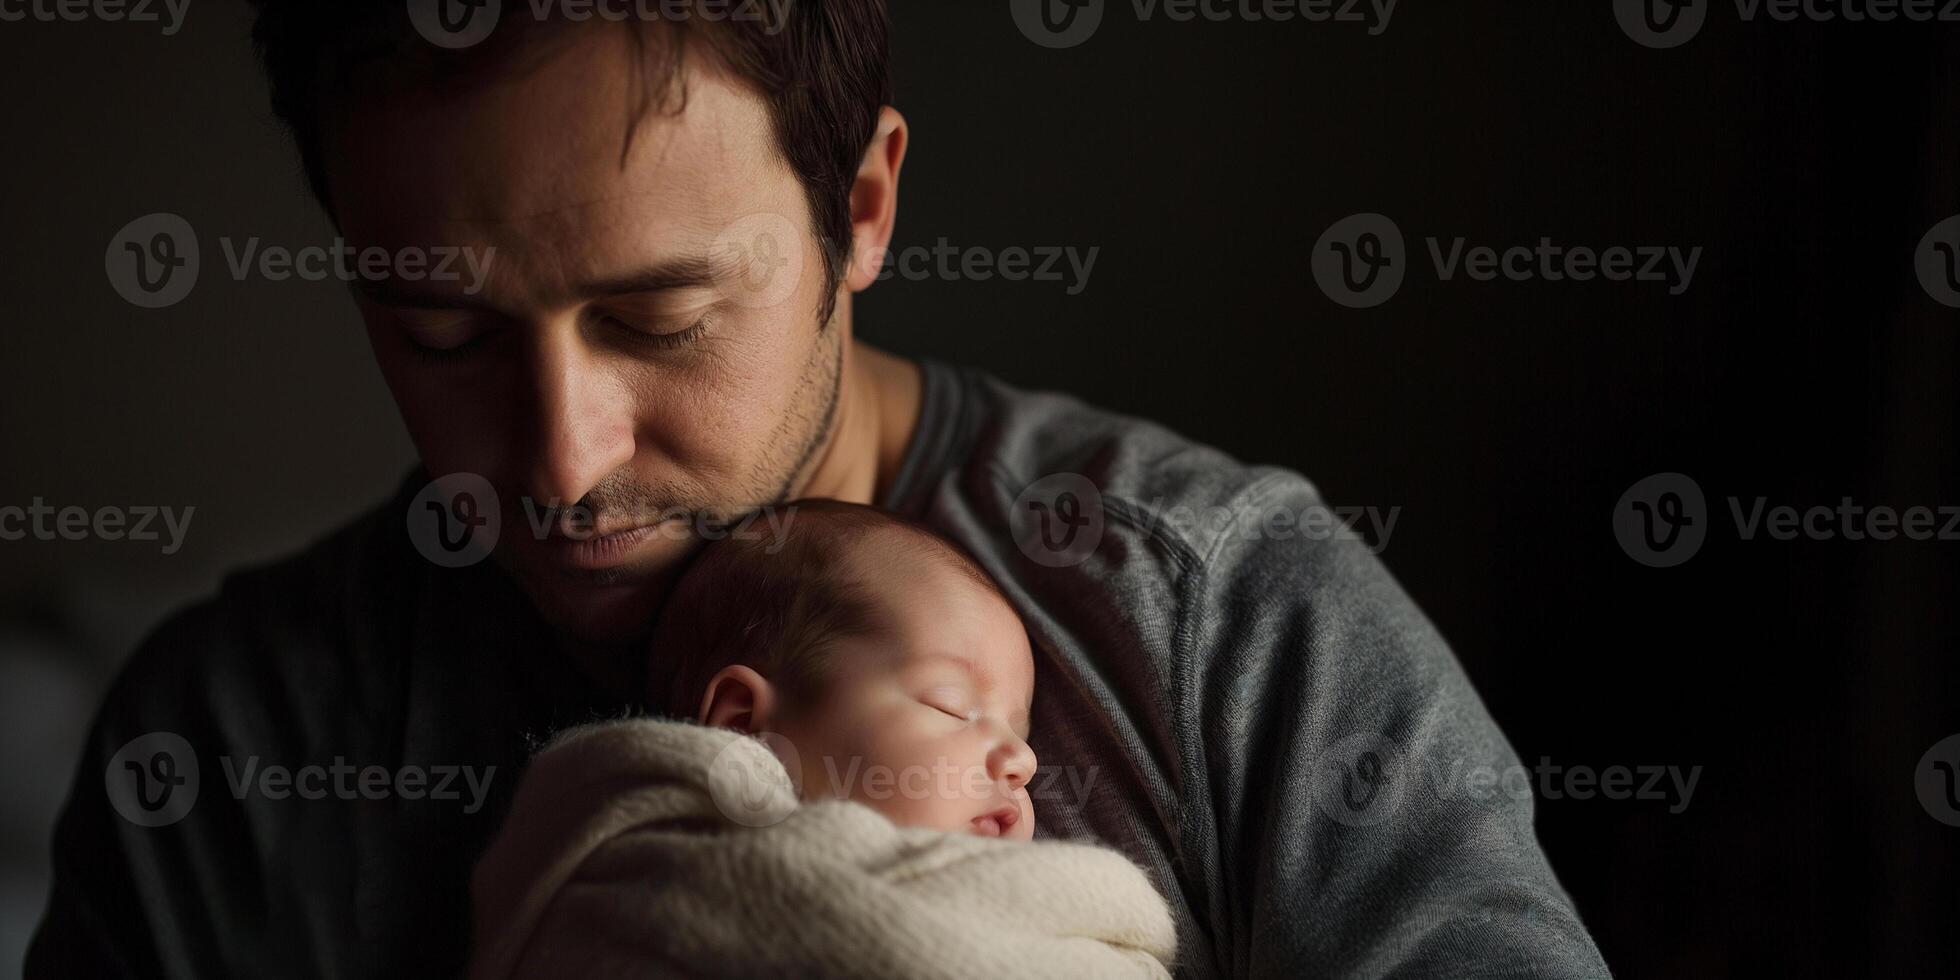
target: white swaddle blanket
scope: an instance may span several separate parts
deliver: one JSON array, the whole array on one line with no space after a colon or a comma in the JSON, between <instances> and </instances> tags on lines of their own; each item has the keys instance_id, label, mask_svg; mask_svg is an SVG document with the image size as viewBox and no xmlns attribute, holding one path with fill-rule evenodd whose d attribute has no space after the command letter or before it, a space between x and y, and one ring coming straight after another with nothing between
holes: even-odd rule
<instances>
[{"instance_id":1,"label":"white swaddle blanket","mask_svg":"<svg viewBox=\"0 0 1960 980\"><path fill-rule=\"evenodd\" d=\"M861 803L832 800L799 805L786 770L766 745L741 733L685 722L641 719L582 726L559 735L525 770L505 824L474 872L472 980L514 977L743 977L986 978L1167 977L1176 935L1169 911L1143 871L1117 850L1055 840L1017 841L899 826Z\"/></svg>"}]
</instances>

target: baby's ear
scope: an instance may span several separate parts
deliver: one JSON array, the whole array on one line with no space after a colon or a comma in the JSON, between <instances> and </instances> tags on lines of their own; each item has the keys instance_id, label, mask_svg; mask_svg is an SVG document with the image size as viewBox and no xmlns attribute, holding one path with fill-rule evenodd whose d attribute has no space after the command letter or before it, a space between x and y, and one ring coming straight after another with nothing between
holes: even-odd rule
<instances>
[{"instance_id":1,"label":"baby's ear","mask_svg":"<svg viewBox=\"0 0 1960 980\"><path fill-rule=\"evenodd\" d=\"M778 706L778 699L771 683L756 671L746 665L734 664L723 668L710 679L704 690L696 719L707 726L733 729L749 735L768 730Z\"/></svg>"}]
</instances>

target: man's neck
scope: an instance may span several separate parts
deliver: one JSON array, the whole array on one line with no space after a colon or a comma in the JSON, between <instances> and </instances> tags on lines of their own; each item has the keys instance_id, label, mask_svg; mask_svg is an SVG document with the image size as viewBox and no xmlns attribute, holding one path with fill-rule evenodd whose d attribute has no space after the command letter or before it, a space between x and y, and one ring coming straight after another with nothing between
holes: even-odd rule
<instances>
[{"instance_id":1,"label":"man's neck","mask_svg":"<svg viewBox=\"0 0 1960 980\"><path fill-rule=\"evenodd\" d=\"M829 439L794 496L827 498L867 504L883 501L895 478L916 430L921 407L922 375L917 364L853 339L844 352L836 421Z\"/></svg>"}]
</instances>

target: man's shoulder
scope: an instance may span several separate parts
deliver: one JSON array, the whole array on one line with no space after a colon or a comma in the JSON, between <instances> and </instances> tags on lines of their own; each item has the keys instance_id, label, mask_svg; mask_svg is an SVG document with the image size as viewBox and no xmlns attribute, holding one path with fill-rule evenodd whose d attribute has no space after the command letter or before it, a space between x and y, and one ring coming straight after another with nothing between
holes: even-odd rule
<instances>
[{"instance_id":1,"label":"man's shoulder","mask_svg":"<svg viewBox=\"0 0 1960 980\"><path fill-rule=\"evenodd\" d=\"M959 372L974 404L970 449L960 463L970 479L984 479L1016 497L1041 497L1073 492L1081 499L1090 490L1106 519L1154 536L1196 560L1213 554L1249 522L1269 521L1282 510L1297 519L1303 511L1322 507L1317 487L1301 473L1283 466L1249 463L1167 425L1127 413L1098 406L1068 393L1023 388L969 367Z\"/></svg>"},{"instance_id":2,"label":"man's shoulder","mask_svg":"<svg viewBox=\"0 0 1960 980\"><path fill-rule=\"evenodd\" d=\"M154 628L120 668L107 702L137 716L157 712L215 718L236 714L242 703L254 714L279 711L284 697L297 703L314 694L356 683L366 670L363 661L378 648L375 638L403 621L415 569L404 552L408 546L390 497L289 555L236 569L224 575L216 592L174 612Z\"/></svg>"}]
</instances>

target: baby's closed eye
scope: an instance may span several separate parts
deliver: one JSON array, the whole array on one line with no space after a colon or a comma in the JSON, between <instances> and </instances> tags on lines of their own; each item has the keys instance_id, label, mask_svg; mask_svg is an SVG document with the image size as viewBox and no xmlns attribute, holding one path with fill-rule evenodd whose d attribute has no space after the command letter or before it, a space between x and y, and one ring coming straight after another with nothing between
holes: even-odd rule
<instances>
[{"instance_id":1,"label":"baby's closed eye","mask_svg":"<svg viewBox=\"0 0 1960 980\"><path fill-rule=\"evenodd\" d=\"M964 721L974 721L979 713L979 709L969 706L964 693L955 688L939 688L928 692L920 699L926 704L941 712Z\"/></svg>"}]
</instances>

